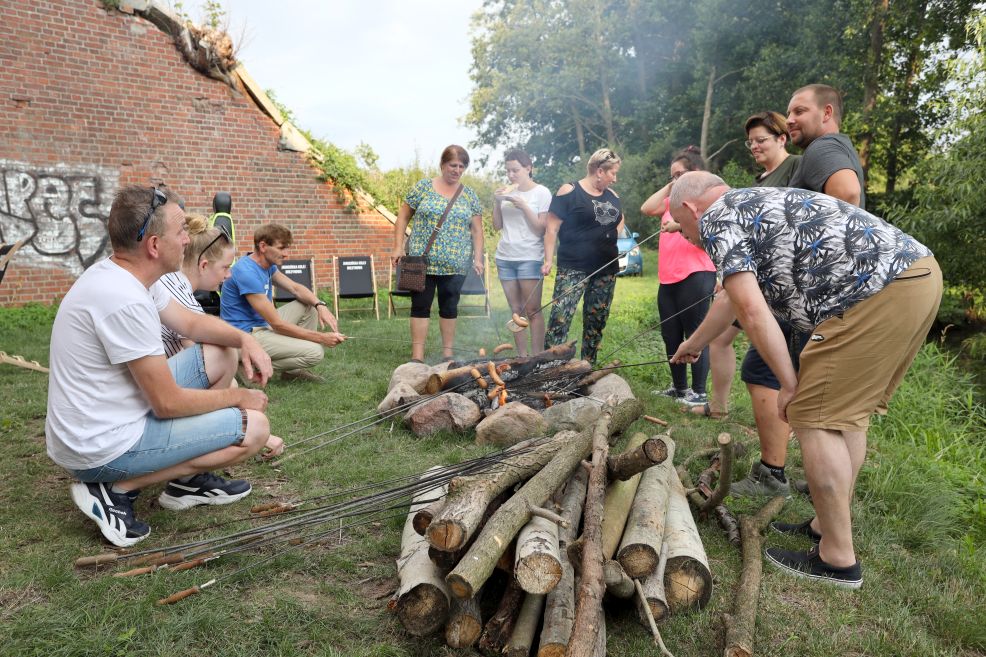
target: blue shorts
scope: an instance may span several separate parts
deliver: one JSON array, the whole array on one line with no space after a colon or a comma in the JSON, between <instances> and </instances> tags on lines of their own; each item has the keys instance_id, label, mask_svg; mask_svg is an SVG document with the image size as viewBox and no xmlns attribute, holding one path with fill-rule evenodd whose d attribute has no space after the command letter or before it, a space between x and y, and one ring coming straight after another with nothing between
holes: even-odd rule
<instances>
[{"instance_id":1,"label":"blue shorts","mask_svg":"<svg viewBox=\"0 0 986 657\"><path fill-rule=\"evenodd\" d=\"M741 367L741 380L747 384L756 385L780 391L780 383L766 362L755 347L751 345L743 360ZM799 372L800 364L800 354L810 336L790 326L787 322L778 321L787 342L788 352L795 372Z\"/></svg>"},{"instance_id":2,"label":"blue shorts","mask_svg":"<svg viewBox=\"0 0 986 657\"><path fill-rule=\"evenodd\" d=\"M543 261L535 260L514 261L497 258L495 260L498 271L498 276L501 281L526 280L539 280L543 278L541 270Z\"/></svg>"},{"instance_id":3,"label":"blue shorts","mask_svg":"<svg viewBox=\"0 0 986 657\"><path fill-rule=\"evenodd\" d=\"M151 473L242 442L244 436L245 418L244 412L237 408L227 408L196 416L167 419L159 419L149 412L142 436L128 451L107 464L84 470L70 470L71 474L80 481L88 483L111 483ZM210 384L206 373L201 345L197 344L181 351L168 359L168 365L178 385L185 388L207 389Z\"/></svg>"}]
</instances>

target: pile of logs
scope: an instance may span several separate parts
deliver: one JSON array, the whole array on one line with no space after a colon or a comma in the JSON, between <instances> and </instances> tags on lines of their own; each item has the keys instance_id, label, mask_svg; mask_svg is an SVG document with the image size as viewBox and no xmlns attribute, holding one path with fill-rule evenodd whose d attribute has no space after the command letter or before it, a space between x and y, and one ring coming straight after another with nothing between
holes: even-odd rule
<instances>
[{"instance_id":1,"label":"pile of logs","mask_svg":"<svg viewBox=\"0 0 986 657\"><path fill-rule=\"evenodd\" d=\"M442 631L449 647L477 646L485 655L605 655L604 599L636 599L640 620L658 636L655 622L689 609L705 607L712 593L712 577L684 489L673 466L674 445L669 436L631 435L622 454L609 455L610 446L643 412L639 400L608 401L596 423L579 431L562 431L550 437L526 440L506 451L501 462L486 472L453 479L447 486L416 495L405 524L398 567L400 586L390 605L411 635L424 636Z\"/></svg>"}]
</instances>

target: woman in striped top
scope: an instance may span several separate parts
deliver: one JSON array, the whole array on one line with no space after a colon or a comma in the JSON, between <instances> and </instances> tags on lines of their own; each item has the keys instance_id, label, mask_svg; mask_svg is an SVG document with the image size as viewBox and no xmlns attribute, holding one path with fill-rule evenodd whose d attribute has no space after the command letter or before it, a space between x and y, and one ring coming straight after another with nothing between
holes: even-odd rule
<instances>
[{"instance_id":1,"label":"woman in striped top","mask_svg":"<svg viewBox=\"0 0 986 657\"><path fill-rule=\"evenodd\" d=\"M234 247L225 232L217 228L208 226L208 221L204 216L191 214L186 219L190 242L186 248L181 270L164 275L160 281L177 302L195 312L203 312L202 307L193 295L196 290L215 291L230 274L230 269L234 256ZM166 357L170 357L192 344L191 341L162 325L162 338Z\"/></svg>"}]
</instances>

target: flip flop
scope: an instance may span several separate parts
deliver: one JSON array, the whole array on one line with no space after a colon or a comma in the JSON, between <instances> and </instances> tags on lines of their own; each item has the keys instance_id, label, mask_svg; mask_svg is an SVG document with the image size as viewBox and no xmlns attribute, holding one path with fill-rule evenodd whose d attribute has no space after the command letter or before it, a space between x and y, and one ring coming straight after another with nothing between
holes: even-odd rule
<instances>
[{"instance_id":1,"label":"flip flop","mask_svg":"<svg viewBox=\"0 0 986 657\"><path fill-rule=\"evenodd\" d=\"M689 414L717 420L728 418L728 412L712 411L710 404L707 402L701 405L691 406L683 411Z\"/></svg>"}]
</instances>

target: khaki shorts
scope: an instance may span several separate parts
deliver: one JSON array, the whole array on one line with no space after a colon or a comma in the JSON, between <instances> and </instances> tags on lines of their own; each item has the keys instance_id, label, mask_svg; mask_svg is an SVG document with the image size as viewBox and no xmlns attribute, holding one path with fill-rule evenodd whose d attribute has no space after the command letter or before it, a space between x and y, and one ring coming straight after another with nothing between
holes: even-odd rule
<instances>
[{"instance_id":1,"label":"khaki shorts","mask_svg":"<svg viewBox=\"0 0 986 657\"><path fill-rule=\"evenodd\" d=\"M798 391L786 411L792 428L813 428L843 431L866 431L873 413L885 414L889 402L926 338L939 306L942 294L942 274L933 256L916 261L892 283L873 296L857 304L840 315L826 320L816 327L801 354Z\"/></svg>"}]
</instances>

